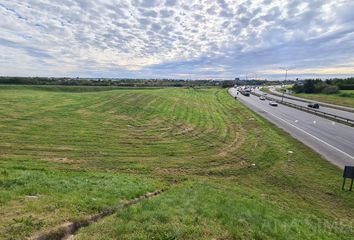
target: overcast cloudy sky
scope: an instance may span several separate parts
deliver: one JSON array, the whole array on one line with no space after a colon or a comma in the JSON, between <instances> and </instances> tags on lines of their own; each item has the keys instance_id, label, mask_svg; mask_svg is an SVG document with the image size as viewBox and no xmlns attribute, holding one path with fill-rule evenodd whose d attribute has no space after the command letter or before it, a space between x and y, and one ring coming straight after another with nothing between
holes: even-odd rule
<instances>
[{"instance_id":1,"label":"overcast cloudy sky","mask_svg":"<svg viewBox=\"0 0 354 240\"><path fill-rule=\"evenodd\" d=\"M289 69L290 78L316 76L325 77L354 75L354 0L277 0L114 0L0 0L0 75L23 76L135 77L150 78L230 78L241 77L284 78L284 71L281 67Z\"/></svg>"}]
</instances>

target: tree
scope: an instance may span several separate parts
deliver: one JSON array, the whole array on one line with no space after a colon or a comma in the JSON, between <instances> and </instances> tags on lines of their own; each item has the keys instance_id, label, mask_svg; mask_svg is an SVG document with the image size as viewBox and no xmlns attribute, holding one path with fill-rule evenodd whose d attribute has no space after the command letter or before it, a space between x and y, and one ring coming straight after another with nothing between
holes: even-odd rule
<instances>
[{"instance_id":1,"label":"tree","mask_svg":"<svg viewBox=\"0 0 354 240\"><path fill-rule=\"evenodd\" d=\"M314 93L315 91L315 81L317 80L305 80L304 87L304 92L307 93Z\"/></svg>"}]
</instances>

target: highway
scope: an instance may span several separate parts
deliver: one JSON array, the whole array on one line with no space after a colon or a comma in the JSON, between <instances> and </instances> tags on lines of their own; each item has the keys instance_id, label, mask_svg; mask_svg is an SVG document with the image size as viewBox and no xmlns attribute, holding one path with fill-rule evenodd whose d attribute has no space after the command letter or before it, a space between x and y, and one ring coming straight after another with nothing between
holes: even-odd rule
<instances>
[{"instance_id":1,"label":"highway","mask_svg":"<svg viewBox=\"0 0 354 240\"><path fill-rule=\"evenodd\" d=\"M341 106L333 104L316 101L318 103L327 107L338 109L340 109L344 111L353 112L354 114L354 108L345 106ZM284 96L289 98L296 99L294 100L298 99L300 101L315 102L312 100L298 97L285 93ZM283 94L276 90L276 87L269 87L268 89L276 95Z\"/></svg>"},{"instance_id":2,"label":"highway","mask_svg":"<svg viewBox=\"0 0 354 240\"><path fill-rule=\"evenodd\" d=\"M354 120L354 112L350 112L332 108L328 107L325 107L320 105L320 107L318 110L323 112L346 118L353 120ZM307 105L308 103L300 101L293 99L284 98L283 100L287 102L288 102L302 106L307 107ZM283 97L272 94L269 94L267 93L268 96L278 100L281 100L282 98ZM265 94L261 90L255 89L255 93L261 94Z\"/></svg>"},{"instance_id":3,"label":"highway","mask_svg":"<svg viewBox=\"0 0 354 240\"><path fill-rule=\"evenodd\" d=\"M283 129L297 139L315 150L330 162L341 168L342 168L346 165L354 165L354 128L322 118L312 114L289 107L281 104L277 107L270 106L268 100L264 101L259 100L259 98L253 95L247 97L240 94L237 95L237 90L234 88L230 88L229 93L233 96L237 96L238 100L257 113Z\"/></svg>"}]
</instances>

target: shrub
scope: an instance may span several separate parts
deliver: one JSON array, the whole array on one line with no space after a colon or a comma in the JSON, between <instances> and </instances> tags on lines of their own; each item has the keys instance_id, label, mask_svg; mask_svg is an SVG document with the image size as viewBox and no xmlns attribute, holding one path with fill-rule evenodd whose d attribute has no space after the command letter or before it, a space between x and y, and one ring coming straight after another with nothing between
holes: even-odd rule
<instances>
[{"instance_id":1,"label":"shrub","mask_svg":"<svg viewBox=\"0 0 354 240\"><path fill-rule=\"evenodd\" d=\"M339 84L339 89L342 90L354 90L354 84L341 84L340 86Z\"/></svg>"},{"instance_id":2,"label":"shrub","mask_svg":"<svg viewBox=\"0 0 354 240\"><path fill-rule=\"evenodd\" d=\"M334 94L338 92L338 87L336 86L328 86L327 84L327 86L323 88L321 92L327 94Z\"/></svg>"},{"instance_id":3,"label":"shrub","mask_svg":"<svg viewBox=\"0 0 354 240\"><path fill-rule=\"evenodd\" d=\"M317 79L315 80L305 80L304 85L304 93L315 93L316 91L316 85L320 83L322 83L322 81Z\"/></svg>"},{"instance_id":4,"label":"shrub","mask_svg":"<svg viewBox=\"0 0 354 240\"><path fill-rule=\"evenodd\" d=\"M349 98L347 97L354 98L354 94L352 93L340 93L339 96L342 97L346 97Z\"/></svg>"},{"instance_id":5,"label":"shrub","mask_svg":"<svg viewBox=\"0 0 354 240\"><path fill-rule=\"evenodd\" d=\"M301 93L305 90L304 89L303 85L296 84L292 87L292 91L294 91L296 93Z\"/></svg>"},{"instance_id":6,"label":"shrub","mask_svg":"<svg viewBox=\"0 0 354 240\"><path fill-rule=\"evenodd\" d=\"M325 89L330 86L324 82L319 82L315 84L314 87L314 93L322 93L324 90Z\"/></svg>"}]
</instances>

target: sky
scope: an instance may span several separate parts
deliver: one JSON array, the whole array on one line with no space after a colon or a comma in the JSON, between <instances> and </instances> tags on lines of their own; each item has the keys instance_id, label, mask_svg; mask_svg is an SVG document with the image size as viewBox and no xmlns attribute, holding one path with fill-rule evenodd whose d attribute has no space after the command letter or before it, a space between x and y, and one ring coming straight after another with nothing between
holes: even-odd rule
<instances>
[{"instance_id":1,"label":"sky","mask_svg":"<svg viewBox=\"0 0 354 240\"><path fill-rule=\"evenodd\" d=\"M326 78L354 76L354 0L348 0L206 0L0 0L0 75L7 76L80 77L105 78L163 78L186 79L232 79L237 78L284 79L287 68L289 79L316 77Z\"/></svg>"}]
</instances>

